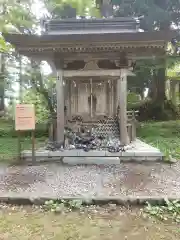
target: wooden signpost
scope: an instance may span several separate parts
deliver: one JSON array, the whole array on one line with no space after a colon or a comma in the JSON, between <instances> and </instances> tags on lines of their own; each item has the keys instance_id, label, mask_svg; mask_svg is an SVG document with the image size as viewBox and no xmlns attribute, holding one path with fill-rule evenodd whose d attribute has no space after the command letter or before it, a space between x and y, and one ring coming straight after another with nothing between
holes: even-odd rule
<instances>
[{"instance_id":1,"label":"wooden signpost","mask_svg":"<svg viewBox=\"0 0 180 240\"><path fill-rule=\"evenodd\" d=\"M32 130L32 161L34 164L35 160L35 122L35 109L33 104L18 104L16 105L15 114L15 130L17 131L18 135L18 147L19 159L21 159L21 140L20 138L21 132L30 130L31 132Z\"/></svg>"}]
</instances>

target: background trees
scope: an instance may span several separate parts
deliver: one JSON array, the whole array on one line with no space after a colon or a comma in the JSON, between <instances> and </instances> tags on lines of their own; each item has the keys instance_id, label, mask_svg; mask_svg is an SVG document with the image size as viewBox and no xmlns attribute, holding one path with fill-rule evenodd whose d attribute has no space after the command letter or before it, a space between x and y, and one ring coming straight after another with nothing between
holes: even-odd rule
<instances>
[{"instance_id":1,"label":"background trees","mask_svg":"<svg viewBox=\"0 0 180 240\"><path fill-rule=\"evenodd\" d=\"M141 28L148 31L161 30L168 30L175 27L178 28L180 21L180 0L166 0L162 1L154 0L132 0L134 1L128 0L112 0L112 3L116 5L117 7L115 11L115 16L144 16L141 22ZM153 83L151 85L154 89L150 89L151 92L154 92L156 87L156 94L153 94L153 100L163 103L166 98L165 93L166 69L168 62L163 59L159 58L150 64L158 66L157 69L153 69L153 75L152 79ZM143 68L144 66L141 66L142 72L144 72ZM146 66L149 66L148 62L146 62ZM153 68L150 66L151 70Z\"/></svg>"}]
</instances>

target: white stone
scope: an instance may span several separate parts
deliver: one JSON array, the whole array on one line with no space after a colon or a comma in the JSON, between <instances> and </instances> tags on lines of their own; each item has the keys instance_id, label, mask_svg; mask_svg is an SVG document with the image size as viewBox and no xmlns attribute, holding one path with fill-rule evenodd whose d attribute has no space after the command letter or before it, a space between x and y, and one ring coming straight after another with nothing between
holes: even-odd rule
<instances>
[{"instance_id":1,"label":"white stone","mask_svg":"<svg viewBox=\"0 0 180 240\"><path fill-rule=\"evenodd\" d=\"M112 165L116 164L119 165L120 163L120 159L117 157L78 157L74 158L70 157L64 157L63 162L67 164L75 165L77 164L98 165Z\"/></svg>"}]
</instances>

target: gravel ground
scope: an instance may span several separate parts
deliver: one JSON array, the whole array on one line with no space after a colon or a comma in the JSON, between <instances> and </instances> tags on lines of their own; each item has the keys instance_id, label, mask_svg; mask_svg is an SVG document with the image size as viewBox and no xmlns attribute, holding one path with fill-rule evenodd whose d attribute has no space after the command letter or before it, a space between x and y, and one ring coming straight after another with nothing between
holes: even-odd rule
<instances>
[{"instance_id":1,"label":"gravel ground","mask_svg":"<svg viewBox=\"0 0 180 240\"><path fill-rule=\"evenodd\" d=\"M126 164L122 164L118 166L112 165L114 166L71 166L56 164L33 166L13 166L9 167L3 166L0 167L0 187L1 197L5 196L20 197L27 197L31 198L40 197L46 197L50 198L59 197L74 196L78 197L80 196L88 198L93 196L99 197L114 196L118 197L131 196L154 196L162 197L166 196L171 197L180 197L180 161L177 164L171 165L159 163L143 164L132 163Z\"/></svg>"}]
</instances>

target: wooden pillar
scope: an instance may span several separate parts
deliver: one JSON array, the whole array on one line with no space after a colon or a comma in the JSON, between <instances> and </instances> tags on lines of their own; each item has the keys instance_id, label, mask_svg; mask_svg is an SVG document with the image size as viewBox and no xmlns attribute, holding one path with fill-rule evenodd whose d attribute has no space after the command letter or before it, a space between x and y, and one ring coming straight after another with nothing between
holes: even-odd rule
<instances>
[{"instance_id":1,"label":"wooden pillar","mask_svg":"<svg viewBox=\"0 0 180 240\"><path fill-rule=\"evenodd\" d=\"M171 83L169 79L167 80L166 81L166 96L169 101L171 98L171 91L170 93L171 89L170 83L171 85Z\"/></svg>"},{"instance_id":2,"label":"wooden pillar","mask_svg":"<svg viewBox=\"0 0 180 240\"><path fill-rule=\"evenodd\" d=\"M73 115L72 114L71 109L71 104L72 106L71 101L71 94L72 96L71 91L71 80L68 80L68 110L67 108L68 112L67 110L69 116Z\"/></svg>"},{"instance_id":3,"label":"wooden pillar","mask_svg":"<svg viewBox=\"0 0 180 240\"><path fill-rule=\"evenodd\" d=\"M111 101L112 97L111 88L111 84L110 80L107 80L106 84L105 82L106 86L105 84L106 88L106 93L105 91L106 95L106 103L107 109L106 114L109 116L113 115L111 114L112 112L112 102Z\"/></svg>"},{"instance_id":4,"label":"wooden pillar","mask_svg":"<svg viewBox=\"0 0 180 240\"><path fill-rule=\"evenodd\" d=\"M127 73L126 69L121 69L121 75L119 80L118 81L119 100L119 107L120 125L120 138L121 144L125 145L129 144L129 139L127 131Z\"/></svg>"},{"instance_id":5,"label":"wooden pillar","mask_svg":"<svg viewBox=\"0 0 180 240\"><path fill-rule=\"evenodd\" d=\"M63 70L58 70L57 73L56 87L57 97L57 142L61 144L64 142L64 125L65 121L64 116L64 93L63 76Z\"/></svg>"},{"instance_id":6,"label":"wooden pillar","mask_svg":"<svg viewBox=\"0 0 180 240\"><path fill-rule=\"evenodd\" d=\"M177 81L173 80L171 80L170 89L171 99L174 105L175 104L176 105L179 101L179 83Z\"/></svg>"},{"instance_id":7,"label":"wooden pillar","mask_svg":"<svg viewBox=\"0 0 180 240\"><path fill-rule=\"evenodd\" d=\"M115 115L114 114L114 85L112 79L110 81L111 87L110 91L111 89L111 116Z\"/></svg>"},{"instance_id":8,"label":"wooden pillar","mask_svg":"<svg viewBox=\"0 0 180 240\"><path fill-rule=\"evenodd\" d=\"M175 104L175 82L173 81L171 81L170 88L171 101Z\"/></svg>"},{"instance_id":9,"label":"wooden pillar","mask_svg":"<svg viewBox=\"0 0 180 240\"><path fill-rule=\"evenodd\" d=\"M176 103L178 106L180 97L179 94L179 81L177 81L176 84L176 90L175 88L176 94Z\"/></svg>"}]
</instances>

